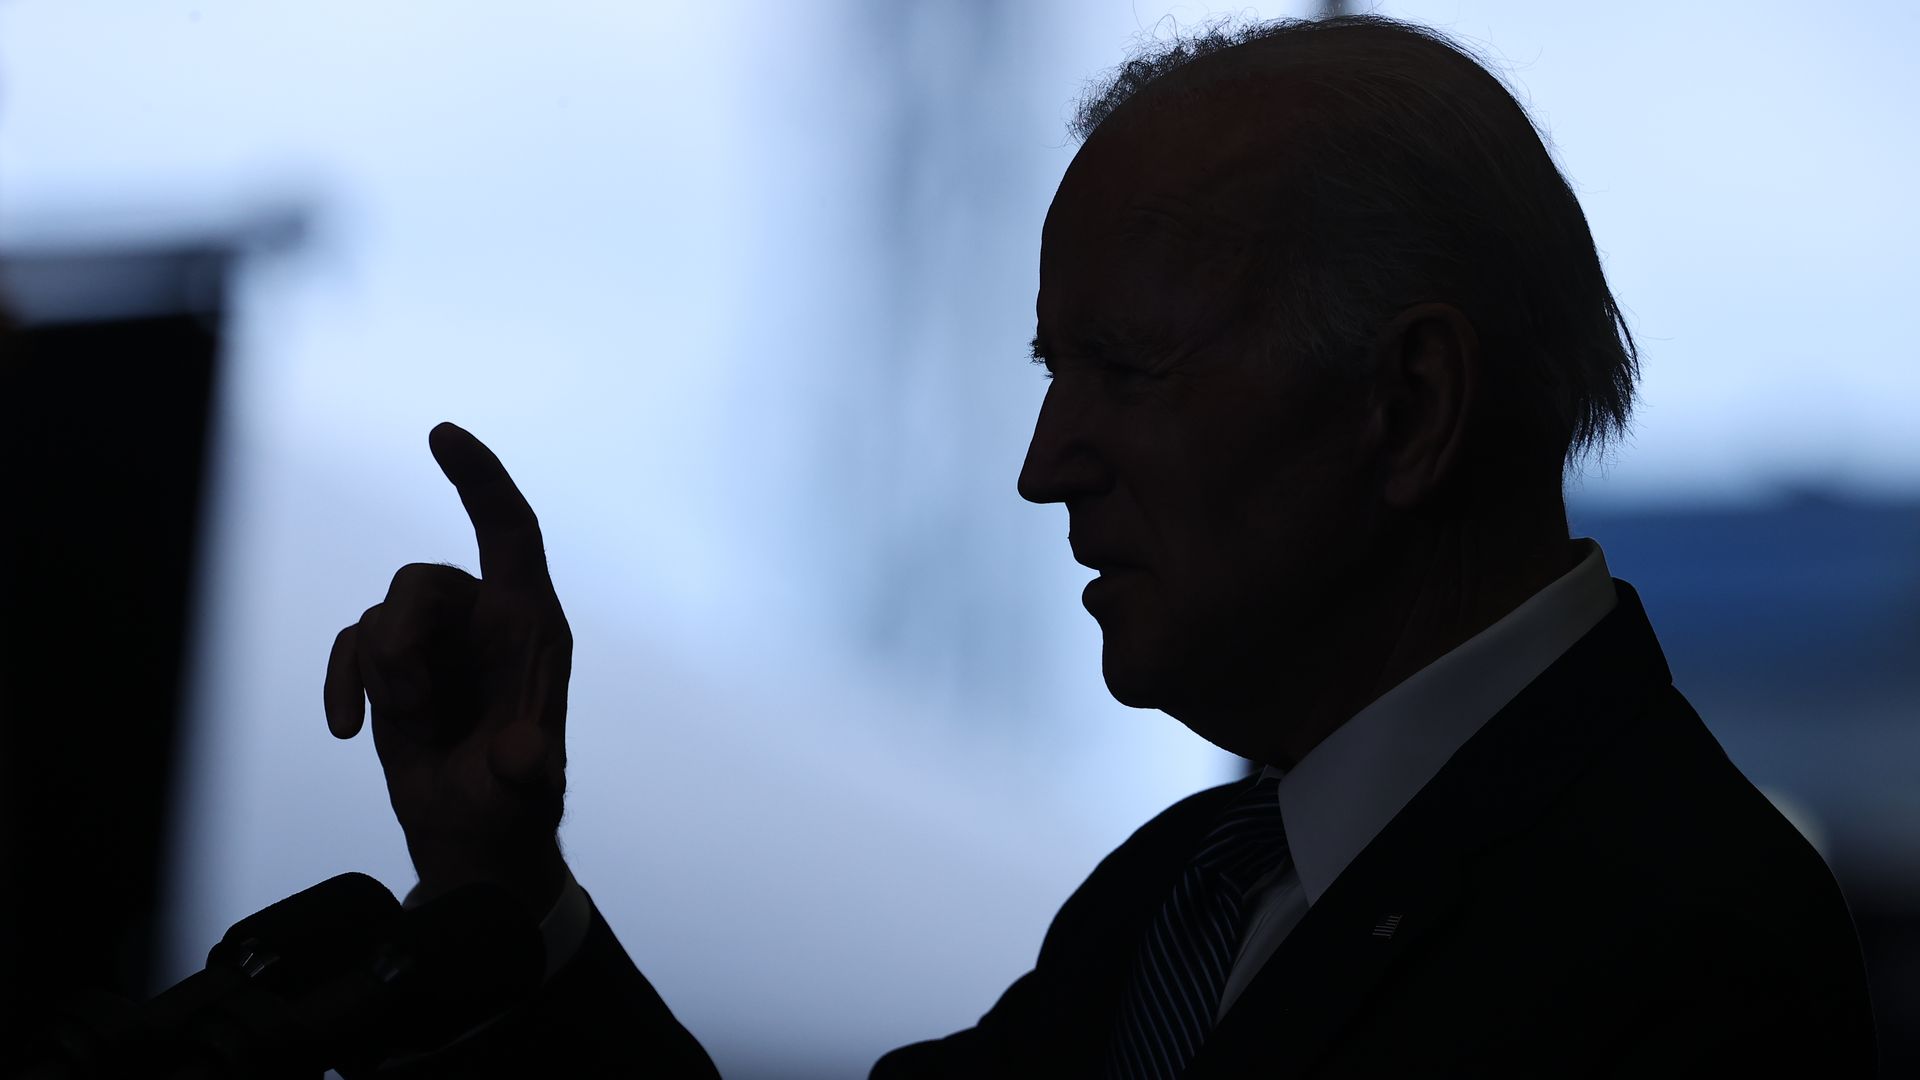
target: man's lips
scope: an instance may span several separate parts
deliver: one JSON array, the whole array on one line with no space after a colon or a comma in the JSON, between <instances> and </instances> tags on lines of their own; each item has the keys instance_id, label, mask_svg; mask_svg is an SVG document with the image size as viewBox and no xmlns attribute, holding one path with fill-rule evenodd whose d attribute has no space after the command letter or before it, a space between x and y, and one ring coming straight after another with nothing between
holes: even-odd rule
<instances>
[{"instance_id":1,"label":"man's lips","mask_svg":"<svg viewBox=\"0 0 1920 1080\"><path fill-rule=\"evenodd\" d=\"M1131 587L1128 583L1137 581L1138 567L1109 565L1101 570L1099 575L1085 585L1082 592L1082 602L1090 611L1105 610L1111 604L1117 602L1117 598Z\"/></svg>"},{"instance_id":2,"label":"man's lips","mask_svg":"<svg viewBox=\"0 0 1920 1080\"><path fill-rule=\"evenodd\" d=\"M1073 553L1075 561L1088 568L1103 572L1140 568L1139 562L1115 554L1075 547Z\"/></svg>"}]
</instances>

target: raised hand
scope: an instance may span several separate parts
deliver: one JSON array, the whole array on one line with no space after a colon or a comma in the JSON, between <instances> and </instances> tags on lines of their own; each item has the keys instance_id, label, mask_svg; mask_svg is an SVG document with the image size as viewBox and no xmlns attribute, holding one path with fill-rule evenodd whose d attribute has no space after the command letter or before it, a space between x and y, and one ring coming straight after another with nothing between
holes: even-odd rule
<instances>
[{"instance_id":1,"label":"raised hand","mask_svg":"<svg viewBox=\"0 0 1920 1080\"><path fill-rule=\"evenodd\" d=\"M434 895L480 879L500 883L519 895L538 919L558 896L566 876L556 839L565 788L565 722L573 639L547 570L542 537L535 514L493 452L453 423L441 423L429 435L430 451L460 496L476 533L481 573L479 580L452 566L416 563L400 567L385 598L336 636L323 687L329 730L340 739L352 738L364 724L363 700L372 702L374 743L424 892Z\"/></svg>"}]
</instances>

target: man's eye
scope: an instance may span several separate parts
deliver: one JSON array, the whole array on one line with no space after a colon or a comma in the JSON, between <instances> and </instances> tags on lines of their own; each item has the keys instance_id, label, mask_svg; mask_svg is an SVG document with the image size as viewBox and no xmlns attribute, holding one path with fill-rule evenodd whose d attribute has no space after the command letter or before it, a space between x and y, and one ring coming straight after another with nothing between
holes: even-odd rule
<instances>
[{"instance_id":1,"label":"man's eye","mask_svg":"<svg viewBox=\"0 0 1920 1080\"><path fill-rule=\"evenodd\" d=\"M1155 378L1155 374L1141 366L1111 362L1104 362L1099 365L1099 370L1110 379L1125 381L1145 380Z\"/></svg>"},{"instance_id":2,"label":"man's eye","mask_svg":"<svg viewBox=\"0 0 1920 1080\"><path fill-rule=\"evenodd\" d=\"M1126 380L1155 378L1154 373L1137 366L1099 358L1091 358L1085 363L1074 366L1097 372L1110 379ZM1049 358L1033 354L1029 361L1034 365L1043 368L1042 375L1046 380L1053 380L1056 376L1053 363Z\"/></svg>"}]
</instances>

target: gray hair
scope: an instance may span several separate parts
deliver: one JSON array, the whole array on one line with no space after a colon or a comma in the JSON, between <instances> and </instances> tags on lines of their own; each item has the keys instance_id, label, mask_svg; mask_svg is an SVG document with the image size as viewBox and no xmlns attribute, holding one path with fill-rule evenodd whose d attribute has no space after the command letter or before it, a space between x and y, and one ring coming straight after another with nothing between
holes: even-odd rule
<instances>
[{"instance_id":1,"label":"gray hair","mask_svg":"<svg viewBox=\"0 0 1920 1080\"><path fill-rule=\"evenodd\" d=\"M1540 468L1551 453L1563 470L1626 432L1639 372L1638 349L1608 286L1583 211L1548 150L1550 140L1485 62L1438 30L1377 16L1357 15L1316 20L1284 19L1238 26L1218 22L1171 42L1152 42L1087 89L1070 127L1084 141L1126 102L1192 64L1230 49L1282 78L1264 81L1311 105L1312 119L1289 150L1298 163L1270 214L1291 224L1263 248L1261 284L1277 340L1329 375L1360 380L1377 333L1405 306L1430 299L1450 302L1467 314L1480 338L1503 446ZM1239 66L1201 64L1191 72L1204 85L1209 69Z\"/></svg>"}]
</instances>

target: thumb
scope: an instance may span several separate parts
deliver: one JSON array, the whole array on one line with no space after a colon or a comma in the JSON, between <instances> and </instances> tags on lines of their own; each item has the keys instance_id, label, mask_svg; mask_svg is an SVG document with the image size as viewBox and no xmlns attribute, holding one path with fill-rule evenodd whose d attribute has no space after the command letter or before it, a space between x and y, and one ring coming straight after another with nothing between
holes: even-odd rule
<instances>
[{"instance_id":1,"label":"thumb","mask_svg":"<svg viewBox=\"0 0 1920 1080\"><path fill-rule=\"evenodd\" d=\"M533 723L519 722L508 725L494 736L489 748L489 767L496 777L508 785L518 787L544 784L548 777L547 760L549 749L547 735Z\"/></svg>"}]
</instances>

